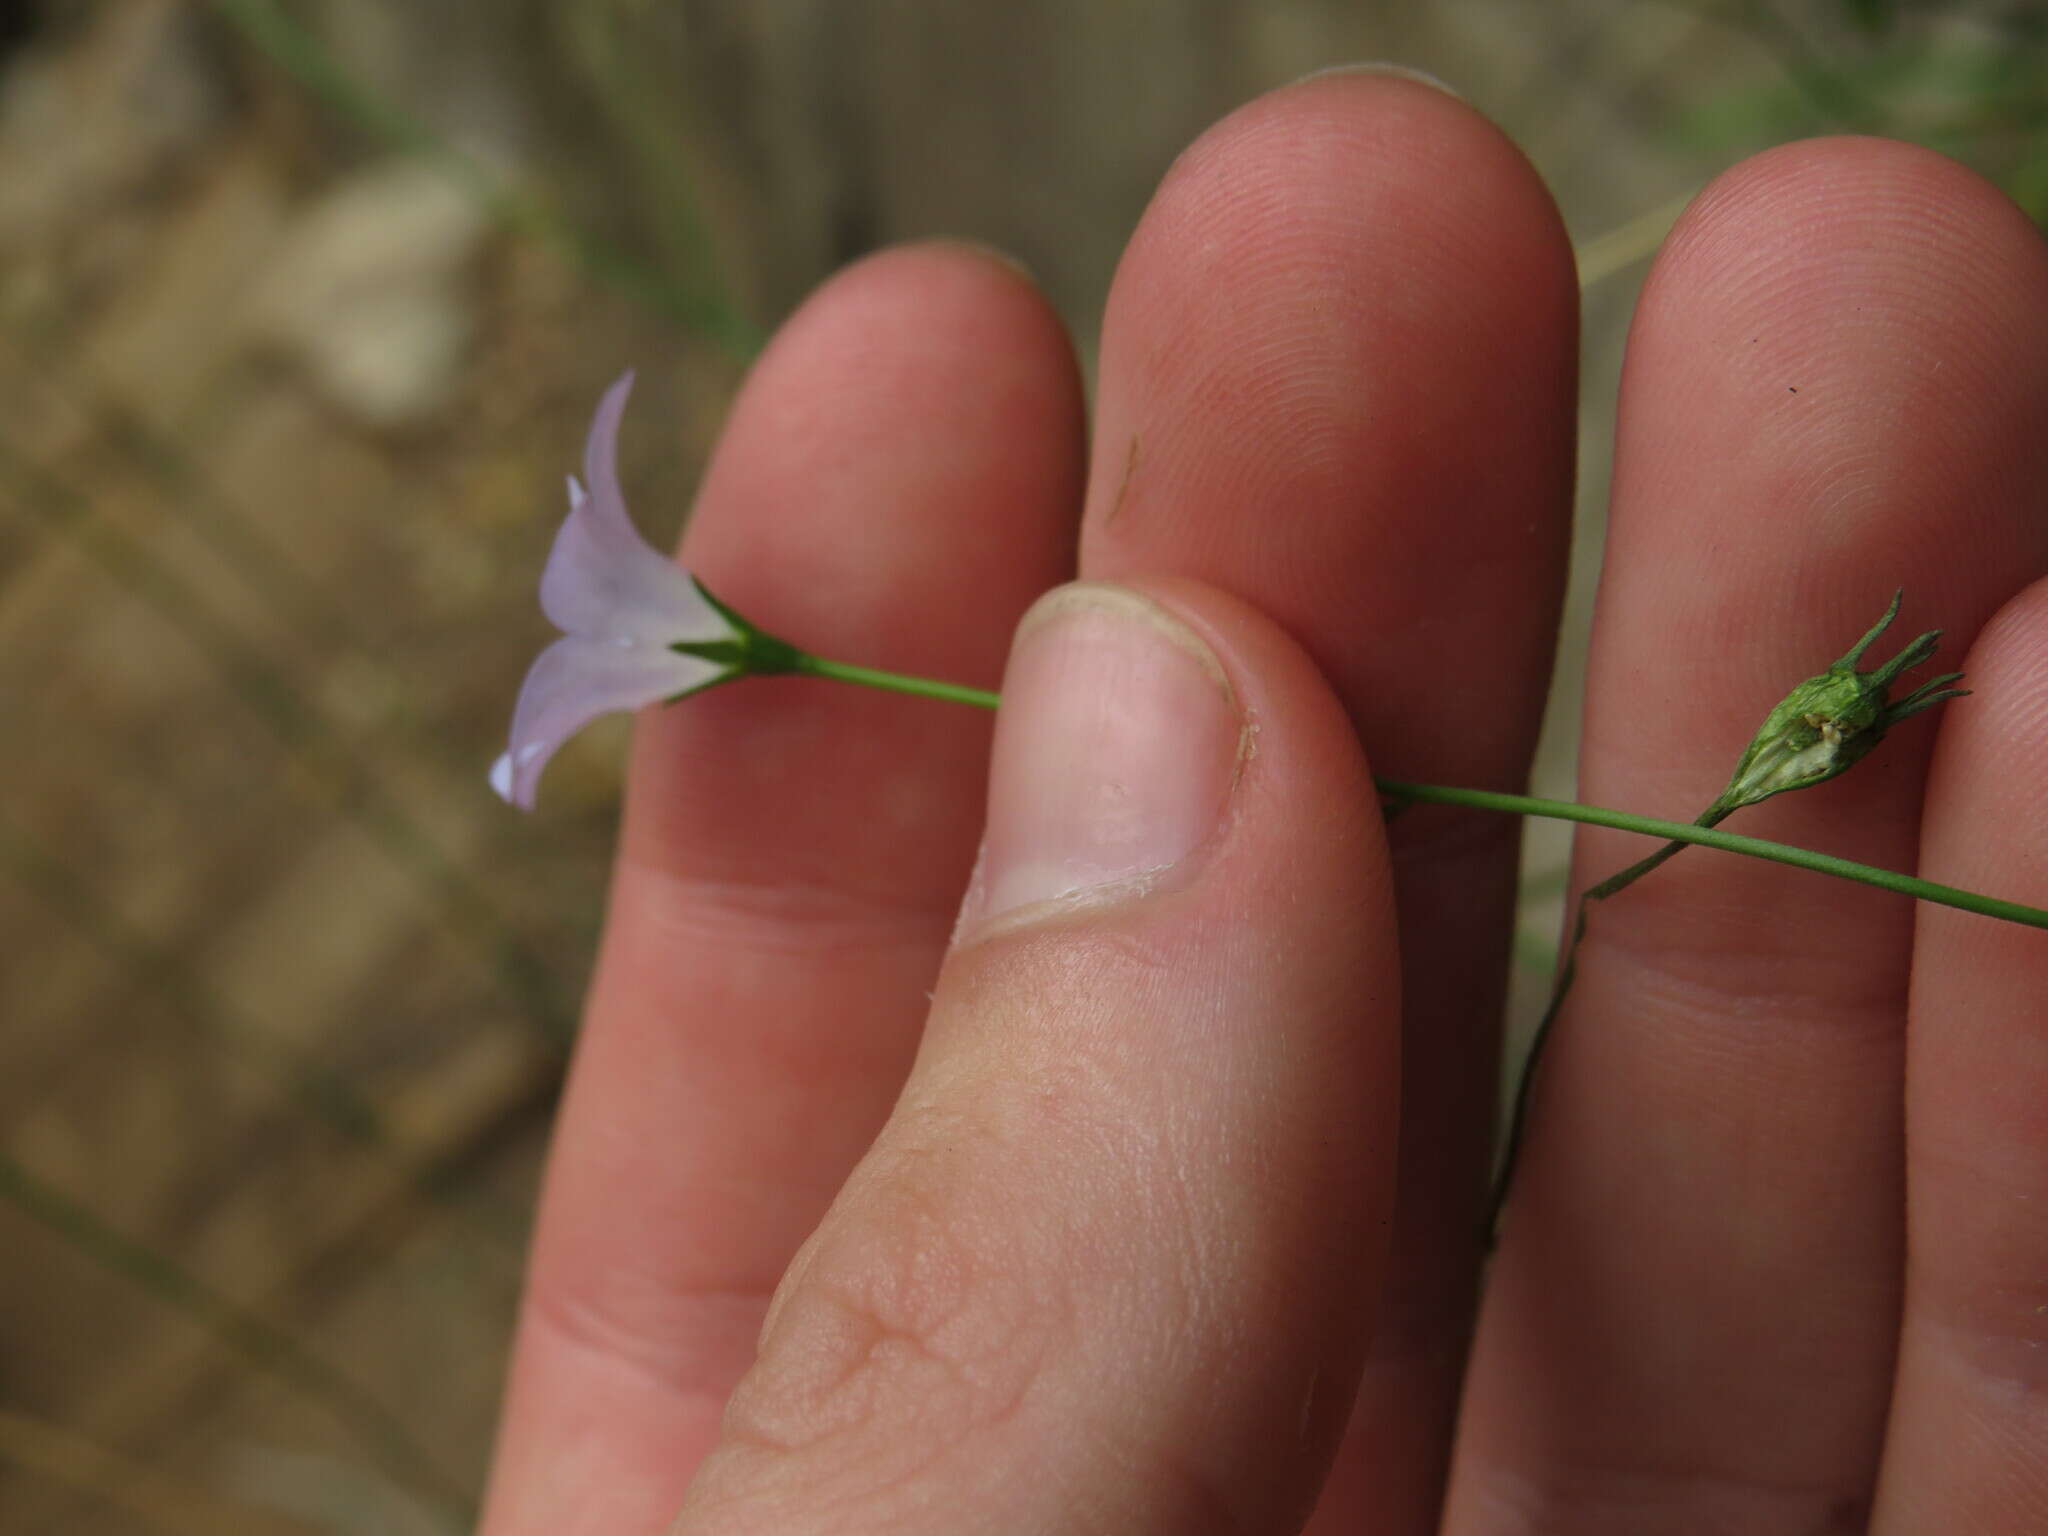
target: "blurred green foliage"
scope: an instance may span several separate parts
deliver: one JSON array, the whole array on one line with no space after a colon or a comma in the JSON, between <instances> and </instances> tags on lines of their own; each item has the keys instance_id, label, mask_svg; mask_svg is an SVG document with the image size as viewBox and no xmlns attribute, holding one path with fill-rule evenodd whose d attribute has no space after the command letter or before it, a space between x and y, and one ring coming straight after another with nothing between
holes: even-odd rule
<instances>
[{"instance_id":1,"label":"blurred green foliage","mask_svg":"<svg viewBox=\"0 0 2048 1536\"><path fill-rule=\"evenodd\" d=\"M1746 83L1672 105L1671 132L1680 142L1735 156L1787 140L1834 132L1873 133L1917 142L1971 165L2004 188L2037 224L2048 224L2048 10L2030 6L1996 8L1977 5L1906 7L1883 0L1844 0L1809 17L1757 0L1701 7L1700 12L1751 37L1777 65L1777 79Z\"/></svg>"}]
</instances>

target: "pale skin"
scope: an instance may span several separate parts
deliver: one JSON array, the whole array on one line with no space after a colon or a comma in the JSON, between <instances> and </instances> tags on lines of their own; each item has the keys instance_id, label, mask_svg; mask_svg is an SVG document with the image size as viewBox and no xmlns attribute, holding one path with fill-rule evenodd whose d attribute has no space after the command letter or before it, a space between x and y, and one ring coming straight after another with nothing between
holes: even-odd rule
<instances>
[{"instance_id":1,"label":"pale skin","mask_svg":"<svg viewBox=\"0 0 2048 1536\"><path fill-rule=\"evenodd\" d=\"M737 684L641 719L607 930L551 1163L485 1521L486 1536L875 1532L1615 1533L2026 1532L2048 1528L2048 954L2043 934L1709 851L1690 851L1597 911L1546 1070L1518 1188L1479 1304L1481 1224L1517 823L1423 806L1383 830L1367 776L1509 788L1527 769L1560 601L1576 420L1576 290L1565 232L1534 171L1474 110L1415 81L1357 73L1309 80L1242 108L1172 166L1115 275L1092 425L1061 329L1023 275L956 246L895 249L839 274L790 319L743 389L699 496L682 554L734 608L819 653L996 687L1020 615L1070 578L1129 584L1212 664L1249 734L1212 834L1161 879L955 925L989 807L991 721L979 711L794 678ZM1710 801L1769 706L1842 650L1896 586L1977 693L1905 725L1843 779L1745 811L1739 829L2043 905L2048 896L2048 254L2018 211L1967 170L1902 144L1838 139L1778 148L1724 174L1681 221L1646 284L1629 346L1585 713L1581 798L1667 816ZM1641 856L1639 839L1581 831L1581 886ZM1031 738L1007 705L994 749L999 801Z\"/></svg>"}]
</instances>

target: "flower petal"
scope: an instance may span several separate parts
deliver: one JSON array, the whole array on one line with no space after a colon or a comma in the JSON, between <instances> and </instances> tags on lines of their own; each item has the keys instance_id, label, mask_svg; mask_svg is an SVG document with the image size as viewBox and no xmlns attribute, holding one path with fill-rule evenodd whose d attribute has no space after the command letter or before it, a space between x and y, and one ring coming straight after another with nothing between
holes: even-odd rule
<instances>
[{"instance_id":1,"label":"flower petal","mask_svg":"<svg viewBox=\"0 0 2048 1536\"><path fill-rule=\"evenodd\" d=\"M615 464L618 430L634 377L629 371L610 387L599 407L586 446L585 467L589 490L569 479L570 510L555 541L541 579L541 608L566 633L663 645L685 640L713 640L729 636L732 628L704 598L688 574L646 543L634 526L620 490Z\"/></svg>"},{"instance_id":2,"label":"flower petal","mask_svg":"<svg viewBox=\"0 0 2048 1536\"><path fill-rule=\"evenodd\" d=\"M616 466L618 434L635 376L629 369L608 388L597 409L586 441L583 478L596 505L596 514L606 529L634 534L617 474Z\"/></svg>"},{"instance_id":3,"label":"flower petal","mask_svg":"<svg viewBox=\"0 0 2048 1536\"><path fill-rule=\"evenodd\" d=\"M729 638L733 628L703 596L689 574L646 544L623 516L619 525L608 524L597 512L597 502L571 480L571 509L556 537L540 581L541 607L551 621L566 633L615 642L635 642L660 647L679 642Z\"/></svg>"},{"instance_id":4,"label":"flower petal","mask_svg":"<svg viewBox=\"0 0 2048 1536\"><path fill-rule=\"evenodd\" d=\"M525 679L514 715L508 751L491 770L491 782L503 798L523 809L532 809L542 769L564 740L602 714L634 709L698 689L727 675L729 670L702 659L655 647L627 646L570 635L551 644L536 660Z\"/></svg>"}]
</instances>

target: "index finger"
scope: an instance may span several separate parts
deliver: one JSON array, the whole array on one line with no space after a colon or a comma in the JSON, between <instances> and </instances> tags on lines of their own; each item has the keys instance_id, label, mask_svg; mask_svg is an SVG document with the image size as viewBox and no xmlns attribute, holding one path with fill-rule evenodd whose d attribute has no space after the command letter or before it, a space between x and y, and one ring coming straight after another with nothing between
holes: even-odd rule
<instances>
[{"instance_id":1,"label":"index finger","mask_svg":"<svg viewBox=\"0 0 2048 1536\"><path fill-rule=\"evenodd\" d=\"M495 1536L586 1531L628 1536L665 1530L752 1349L770 1291L880 1123L902 1083L979 833L990 719L978 711L792 679L757 679L648 713L640 722L605 940L549 1167L484 1530ZM993 686L1019 613L1069 572L1081 453L1079 384L1065 339L1048 307L1014 271L979 254L929 247L886 252L835 278L784 327L737 401L684 542L685 560L752 621L820 653Z\"/></svg>"}]
</instances>

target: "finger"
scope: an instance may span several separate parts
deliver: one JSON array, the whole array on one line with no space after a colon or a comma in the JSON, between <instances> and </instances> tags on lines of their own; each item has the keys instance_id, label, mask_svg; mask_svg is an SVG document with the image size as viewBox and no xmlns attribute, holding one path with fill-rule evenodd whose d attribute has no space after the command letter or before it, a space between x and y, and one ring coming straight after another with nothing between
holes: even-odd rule
<instances>
[{"instance_id":1,"label":"finger","mask_svg":"<svg viewBox=\"0 0 2048 1536\"><path fill-rule=\"evenodd\" d=\"M678 1532L954 1532L965 1523L1012 1531L1296 1531L1348 1406L1390 1209L1397 1084L1397 977L1386 856L1363 765L1343 714L1307 660L1266 621L1221 593L1185 584L1064 588L1026 616L1006 680L983 862L936 997L923 1051L894 1115L778 1293L755 1368L733 1397L724 1440L694 1484Z\"/></svg>"},{"instance_id":2,"label":"finger","mask_svg":"<svg viewBox=\"0 0 2048 1536\"><path fill-rule=\"evenodd\" d=\"M721 688L641 720L607 931L548 1177L486 1529L493 1535L660 1531L715 1429L723 1398L748 1361L769 1290L880 1122L902 1081L977 839L989 720L980 712L791 678ZM760 625L820 653L992 684L1018 613L1069 568L1081 457L1079 390L1067 345L1047 307L1011 269L955 248L918 248L878 256L832 281L786 326L737 401L685 539L684 558L722 598Z\"/></svg>"},{"instance_id":3,"label":"finger","mask_svg":"<svg viewBox=\"0 0 2048 1536\"><path fill-rule=\"evenodd\" d=\"M1335 685L1381 772L1400 777L1512 789L1523 782L1546 690L1566 546L1575 412L1576 290L1563 229L1538 177L1508 141L1453 97L1401 77L1352 73L1318 77L1252 104L1206 136L1178 162L1140 226L1115 280L1102 343L1100 408L1081 563L1084 577L1182 571L1246 596L1302 642ZM1517 828L1507 820L1417 808L1394 825L1406 1003L1400 1195L1392 1286L1347 1444L1322 1515L1332 1530L1433 1531L1468 1329L1487 1156L1497 1090L1497 1041L1513 894Z\"/></svg>"},{"instance_id":4,"label":"finger","mask_svg":"<svg viewBox=\"0 0 2048 1536\"><path fill-rule=\"evenodd\" d=\"M1907 1074L1909 1232L1905 1322L1874 1531L1890 1536L1967 1531L1976 1536L2026 1536L2048 1524L2048 1230L2041 1217L2048 1200L2048 934L1936 906L1921 908L1915 936ZM1921 872L1931 879L2048 906L2048 816L2039 788L2048 778L2048 583L2036 583L1990 624L1967 660L1973 696L1943 721L1923 826Z\"/></svg>"},{"instance_id":5,"label":"finger","mask_svg":"<svg viewBox=\"0 0 2048 1536\"><path fill-rule=\"evenodd\" d=\"M1860 1528L1868 1510L1898 1325L1902 1229L1900 1082L1911 906L1895 896L1698 851L1681 857L1593 912L1574 994L1537 1088L1529 1153L1489 1285L1454 1476L1450 1529L1811 1531ZM1772 704L1845 651L1902 582L1910 589L1899 625L1866 659L1872 665L1936 622L1958 648L2048 553L2034 489L2048 467L2048 333L2038 237L2003 197L1949 160L1882 140L1825 140L1766 153L1721 179L1683 220L1645 289L1627 356L1609 537L1588 680L1581 791L1586 800L1684 817L1708 804ZM1846 777L1742 812L1740 829L1899 869L1913 863L1930 725L1912 721ZM1645 850L1610 833L1582 840L1578 877L1601 878Z\"/></svg>"}]
</instances>

